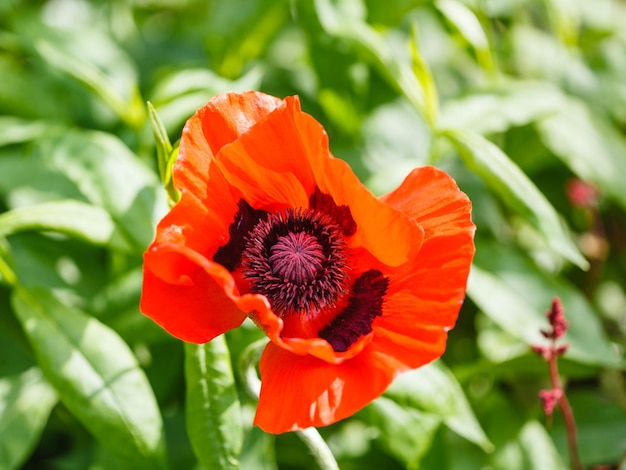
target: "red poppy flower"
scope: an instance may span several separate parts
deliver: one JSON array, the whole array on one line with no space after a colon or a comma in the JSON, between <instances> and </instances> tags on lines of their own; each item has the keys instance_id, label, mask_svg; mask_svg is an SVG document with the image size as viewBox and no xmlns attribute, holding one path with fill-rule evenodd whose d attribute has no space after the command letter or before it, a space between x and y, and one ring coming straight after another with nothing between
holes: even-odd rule
<instances>
[{"instance_id":1,"label":"red poppy flower","mask_svg":"<svg viewBox=\"0 0 626 470\"><path fill-rule=\"evenodd\" d=\"M297 96L282 100L256 92L223 94L214 98L187 122L181 140L179 157L173 169L174 182L182 197L158 225L156 238L145 254L144 280L141 310L173 335L188 342L203 343L251 318L271 339L259 361L262 385L255 423L265 431L275 433L329 424L352 414L381 394L399 372L429 363L443 353L448 332L454 325L463 299L469 268L474 252L470 202L448 175L432 166L415 169L396 190L377 199L359 181L346 163L331 156L325 131L311 116L301 111Z\"/></svg>"}]
</instances>

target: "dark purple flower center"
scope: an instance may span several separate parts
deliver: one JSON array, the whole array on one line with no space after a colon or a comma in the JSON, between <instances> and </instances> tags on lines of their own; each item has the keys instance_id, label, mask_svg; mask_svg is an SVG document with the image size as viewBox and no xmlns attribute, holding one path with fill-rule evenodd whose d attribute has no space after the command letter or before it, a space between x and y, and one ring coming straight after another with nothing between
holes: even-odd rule
<instances>
[{"instance_id":1,"label":"dark purple flower center","mask_svg":"<svg viewBox=\"0 0 626 470\"><path fill-rule=\"evenodd\" d=\"M269 261L272 266L273 274L282 278L286 281L298 285L302 285L313 282L316 278L318 273L322 270L324 258L323 249L316 237L305 232L287 233L289 234L279 237L275 245L271 247Z\"/></svg>"},{"instance_id":2,"label":"dark purple flower center","mask_svg":"<svg viewBox=\"0 0 626 470\"><path fill-rule=\"evenodd\" d=\"M346 351L361 337L371 332L374 319L382 314L383 304L390 280L377 270L369 270L357 277L352 285L348 286L348 249L344 238L355 235L357 227L348 206L336 205L332 197L316 188L309 199L309 209L288 209L274 213L255 209L242 199L238 204L238 210L229 228L229 239L227 243L219 247L213 257L214 261L223 265L232 272L243 266L243 275L250 283L250 291L266 296L275 312L280 315L291 314L312 314L325 308L333 307L341 298L344 306L336 315L331 322L319 331L319 337L324 339L338 352Z\"/></svg>"},{"instance_id":3,"label":"dark purple flower center","mask_svg":"<svg viewBox=\"0 0 626 470\"><path fill-rule=\"evenodd\" d=\"M347 291L347 248L340 228L332 221L330 217L319 211L305 209L299 210L287 209L260 220L247 236L247 241L242 257L244 269L244 277L250 281L250 291L266 295L276 313L310 313L333 305L339 297Z\"/></svg>"}]
</instances>

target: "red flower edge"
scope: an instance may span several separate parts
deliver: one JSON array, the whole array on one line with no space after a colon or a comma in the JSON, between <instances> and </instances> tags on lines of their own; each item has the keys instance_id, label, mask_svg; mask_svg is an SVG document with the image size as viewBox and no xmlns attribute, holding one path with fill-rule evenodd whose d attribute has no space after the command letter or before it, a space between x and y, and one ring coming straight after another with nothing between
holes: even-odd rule
<instances>
[{"instance_id":1,"label":"red flower edge","mask_svg":"<svg viewBox=\"0 0 626 470\"><path fill-rule=\"evenodd\" d=\"M186 341L201 343L240 325L248 315L271 339L260 361L262 387L255 423L267 432L278 433L313 426L327 425L354 413L381 394L399 372L429 363L443 354L448 332L454 325L463 299L474 248L470 201L447 174L431 166L414 169L397 189L377 199L361 184L346 163L331 156L325 131L312 117L301 111L297 96L282 100L257 92L220 94L197 112L186 124L172 177L182 197L158 225L155 239L145 254L141 310L171 334Z\"/></svg>"}]
</instances>

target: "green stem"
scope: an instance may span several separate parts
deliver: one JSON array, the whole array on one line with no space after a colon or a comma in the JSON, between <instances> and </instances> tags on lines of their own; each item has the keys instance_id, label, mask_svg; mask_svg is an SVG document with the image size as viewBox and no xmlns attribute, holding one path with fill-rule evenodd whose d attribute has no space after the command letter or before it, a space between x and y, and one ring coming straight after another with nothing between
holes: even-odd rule
<instances>
[{"instance_id":1,"label":"green stem","mask_svg":"<svg viewBox=\"0 0 626 470\"><path fill-rule=\"evenodd\" d=\"M296 432L301 439L307 446L315 458L319 466L323 470L339 470L339 467L330 449L327 444L321 436L317 429L313 427L310 427L305 429L297 431Z\"/></svg>"},{"instance_id":2,"label":"green stem","mask_svg":"<svg viewBox=\"0 0 626 470\"><path fill-rule=\"evenodd\" d=\"M2 277L1 281L13 287L17 285L17 277L15 273L11 268L4 258L0 255L0 276Z\"/></svg>"},{"instance_id":3,"label":"green stem","mask_svg":"<svg viewBox=\"0 0 626 470\"><path fill-rule=\"evenodd\" d=\"M240 357L239 366L239 374L245 386L248 393L257 400L259 399L261 386L261 382L257 374L256 365L261 355L263 349L267 343L267 339L263 339L250 344L244 351ZM339 470L338 465L330 449L315 427L310 427L305 429L296 431L296 433L308 448L316 460L321 470Z\"/></svg>"}]
</instances>

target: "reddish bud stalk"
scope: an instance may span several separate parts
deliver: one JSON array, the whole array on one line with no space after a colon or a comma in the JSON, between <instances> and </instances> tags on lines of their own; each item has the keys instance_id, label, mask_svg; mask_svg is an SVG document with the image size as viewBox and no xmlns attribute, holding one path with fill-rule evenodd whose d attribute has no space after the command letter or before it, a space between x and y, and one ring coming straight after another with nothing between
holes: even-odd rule
<instances>
[{"instance_id":1,"label":"reddish bud stalk","mask_svg":"<svg viewBox=\"0 0 626 470\"><path fill-rule=\"evenodd\" d=\"M548 390L543 390L538 393L542 403L544 411L549 421L557 404L563 416L566 429L570 463L573 470L584 470L579 456L576 424L571 407L564 391L558 372L558 357L564 355L569 344L556 345L556 340L564 336L568 325L560 299L555 296L550 310L546 313L551 329L547 331L540 331L544 337L550 340L550 344L545 346L532 345L531 348L537 353L542 356L549 365L550 377L552 388Z\"/></svg>"}]
</instances>

